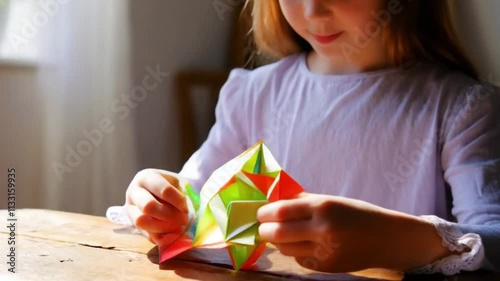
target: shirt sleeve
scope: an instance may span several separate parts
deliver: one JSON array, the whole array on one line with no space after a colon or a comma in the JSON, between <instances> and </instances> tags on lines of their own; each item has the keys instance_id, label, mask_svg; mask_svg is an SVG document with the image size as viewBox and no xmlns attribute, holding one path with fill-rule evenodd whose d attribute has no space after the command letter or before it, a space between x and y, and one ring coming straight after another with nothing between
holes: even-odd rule
<instances>
[{"instance_id":1,"label":"shirt sleeve","mask_svg":"<svg viewBox=\"0 0 500 281\"><path fill-rule=\"evenodd\" d=\"M449 184L453 198L452 214L456 217L457 223L453 225L458 233L469 234L478 234L484 249L484 257L482 263L482 268L500 271L500 114L499 89L489 85L477 85L467 90L453 111L444 127L444 141L441 154L442 166L445 180Z\"/></svg>"},{"instance_id":2,"label":"shirt sleeve","mask_svg":"<svg viewBox=\"0 0 500 281\"><path fill-rule=\"evenodd\" d=\"M208 137L202 145L189 159L184 165L179 174L188 179L192 185L196 190L200 191L203 185L214 171L225 163L238 155L247 149L248 121L245 123L246 110L248 106L247 88L249 71L241 69L236 69L231 72L227 81L221 89L215 112L216 117L216 121L211 129Z\"/></svg>"}]
</instances>

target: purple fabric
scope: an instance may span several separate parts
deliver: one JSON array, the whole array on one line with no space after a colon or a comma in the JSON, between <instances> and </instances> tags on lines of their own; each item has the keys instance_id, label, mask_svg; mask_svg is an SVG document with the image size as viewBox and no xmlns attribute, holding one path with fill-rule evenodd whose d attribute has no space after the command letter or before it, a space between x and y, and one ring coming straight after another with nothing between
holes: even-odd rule
<instances>
[{"instance_id":1,"label":"purple fabric","mask_svg":"<svg viewBox=\"0 0 500 281\"><path fill-rule=\"evenodd\" d=\"M180 173L191 180L194 187L199 190L214 170L258 141L263 139L281 166L309 192L343 196L362 200L387 208L415 215L435 215L465 225L493 225L497 232L488 230L492 242L485 246L487 256L500 250L500 122L499 91L488 85L483 85L471 78L431 63L419 62L403 67L349 75L320 75L312 73L307 67L305 54L296 54L253 71L238 69L233 71L221 92L216 111L216 121L207 140L185 165ZM499 270L500 260L489 260Z\"/></svg>"}]
</instances>

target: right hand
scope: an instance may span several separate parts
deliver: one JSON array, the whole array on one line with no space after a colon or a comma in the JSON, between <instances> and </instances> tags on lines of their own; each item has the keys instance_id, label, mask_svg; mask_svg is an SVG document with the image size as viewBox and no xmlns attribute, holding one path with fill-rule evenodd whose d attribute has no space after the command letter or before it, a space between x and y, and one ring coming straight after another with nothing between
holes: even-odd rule
<instances>
[{"instance_id":1,"label":"right hand","mask_svg":"<svg viewBox=\"0 0 500 281\"><path fill-rule=\"evenodd\" d=\"M128 216L136 227L152 242L156 244L164 233L182 233L184 228L188 223L188 210L186 197L181 190L177 174L163 170L155 169L146 169L137 173L127 189L125 206Z\"/></svg>"}]
</instances>

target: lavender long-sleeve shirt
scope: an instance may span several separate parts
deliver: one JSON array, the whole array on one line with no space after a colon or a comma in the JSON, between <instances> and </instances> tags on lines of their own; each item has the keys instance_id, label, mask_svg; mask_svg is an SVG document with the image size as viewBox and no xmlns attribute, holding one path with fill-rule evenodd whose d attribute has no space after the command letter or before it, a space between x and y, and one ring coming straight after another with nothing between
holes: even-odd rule
<instances>
[{"instance_id":1,"label":"lavender long-sleeve shirt","mask_svg":"<svg viewBox=\"0 0 500 281\"><path fill-rule=\"evenodd\" d=\"M234 69L222 90L216 110L216 121L206 141L184 166L181 174L190 179L199 190L214 170L258 141L263 139L281 166L309 192L343 196L362 200L387 208L415 215L435 215L448 220L459 222L456 226L466 233L473 232L481 235L486 255L485 265L500 271L500 121L499 90L468 77L433 64L420 62L404 68L394 68L358 74L342 75L317 75L308 70L305 54L297 54L253 71Z\"/></svg>"}]
</instances>

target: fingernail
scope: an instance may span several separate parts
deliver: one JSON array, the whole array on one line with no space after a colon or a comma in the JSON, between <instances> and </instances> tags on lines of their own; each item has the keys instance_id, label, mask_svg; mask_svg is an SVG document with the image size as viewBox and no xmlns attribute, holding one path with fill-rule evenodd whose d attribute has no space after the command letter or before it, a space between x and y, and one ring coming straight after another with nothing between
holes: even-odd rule
<instances>
[{"instance_id":1,"label":"fingernail","mask_svg":"<svg viewBox=\"0 0 500 281\"><path fill-rule=\"evenodd\" d=\"M271 225L268 223L264 223L260 225L258 231L259 236L263 237L264 239L268 237L269 237L273 230L272 229L272 225Z\"/></svg>"},{"instance_id":2,"label":"fingernail","mask_svg":"<svg viewBox=\"0 0 500 281\"><path fill-rule=\"evenodd\" d=\"M268 208L269 207L265 207L268 205L263 205L265 206L261 206L257 211L257 220L259 220L260 221L266 213Z\"/></svg>"}]
</instances>

